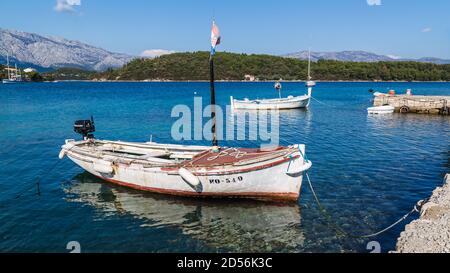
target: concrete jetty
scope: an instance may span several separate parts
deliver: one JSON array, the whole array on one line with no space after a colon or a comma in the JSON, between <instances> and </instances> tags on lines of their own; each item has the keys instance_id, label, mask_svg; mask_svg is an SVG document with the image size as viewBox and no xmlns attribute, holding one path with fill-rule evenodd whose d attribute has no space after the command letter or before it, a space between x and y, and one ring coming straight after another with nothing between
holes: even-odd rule
<instances>
[{"instance_id":1,"label":"concrete jetty","mask_svg":"<svg viewBox=\"0 0 450 273\"><path fill-rule=\"evenodd\" d=\"M407 225L404 231L400 235L397 242L396 252L403 253L450 253L450 174L447 174L445 180L444 185L435 189L429 201L422 207L420 219L414 221Z\"/></svg>"},{"instance_id":2,"label":"concrete jetty","mask_svg":"<svg viewBox=\"0 0 450 273\"><path fill-rule=\"evenodd\" d=\"M417 113L434 114L449 115L450 105L450 96L433 96L411 95L383 95L381 96L376 96L374 99L374 106L389 105L395 107L395 112L406 113Z\"/></svg>"}]
</instances>

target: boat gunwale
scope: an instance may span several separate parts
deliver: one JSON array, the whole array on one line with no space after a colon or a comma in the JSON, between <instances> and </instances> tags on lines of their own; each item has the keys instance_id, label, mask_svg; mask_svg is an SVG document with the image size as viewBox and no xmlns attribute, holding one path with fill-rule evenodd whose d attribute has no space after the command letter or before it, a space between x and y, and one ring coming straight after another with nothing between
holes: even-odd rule
<instances>
[{"instance_id":1,"label":"boat gunwale","mask_svg":"<svg viewBox=\"0 0 450 273\"><path fill-rule=\"evenodd\" d=\"M307 95L300 95L302 96L297 96L290 98L287 97L285 98L262 99L250 100L242 100L234 99L233 97L233 102L239 104L252 104L261 105L273 103L283 103L285 104L295 102L301 102L310 99L311 97Z\"/></svg>"},{"instance_id":2,"label":"boat gunwale","mask_svg":"<svg viewBox=\"0 0 450 273\"><path fill-rule=\"evenodd\" d=\"M160 168L160 172L171 174L178 174L178 170L181 168L188 168L196 175L202 176L241 173L246 173L251 171L264 169L279 165L288 161L300 158L300 155L293 155L298 151L291 146L285 147L276 153L272 153L262 157L254 158L250 158L245 161L240 161L224 164L220 163L208 165L190 165L191 160L187 160L178 162L168 163L153 162L143 159L131 159L125 160L117 156L117 160L105 159L105 156L98 153L94 154L90 153L88 150L78 147L76 144L66 151L68 155L88 163L93 163L95 159L109 162L112 164L121 164L128 168L133 164L136 165L141 165L144 171L148 171L150 169ZM77 144L82 145L88 144L87 142L81 142ZM205 151L205 155L208 155L207 151ZM245 166L250 166L252 167L245 168ZM224 169L226 167L229 169Z\"/></svg>"}]
</instances>

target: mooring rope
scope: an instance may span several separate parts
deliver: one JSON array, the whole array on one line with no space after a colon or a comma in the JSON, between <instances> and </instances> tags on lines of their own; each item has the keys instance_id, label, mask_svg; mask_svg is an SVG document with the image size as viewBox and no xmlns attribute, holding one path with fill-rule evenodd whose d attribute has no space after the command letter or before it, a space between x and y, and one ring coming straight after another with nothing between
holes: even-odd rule
<instances>
[{"instance_id":1,"label":"mooring rope","mask_svg":"<svg viewBox=\"0 0 450 273\"><path fill-rule=\"evenodd\" d=\"M26 188L22 191L17 194L16 195L14 199L18 199L22 197L28 192L32 189L36 188L36 194L37 196L41 196L41 191L40 186L43 174L37 177L36 182L29 187ZM50 168L46 170L46 173L49 173L53 171L62 161L63 160L59 160L53 164ZM77 146L72 146L72 147L66 150L65 153L66 153L72 150L72 149Z\"/></svg>"},{"instance_id":2,"label":"mooring rope","mask_svg":"<svg viewBox=\"0 0 450 273\"><path fill-rule=\"evenodd\" d=\"M337 106L325 103L319 100L312 96L311 97L311 98L320 104L324 105L325 106L338 109L342 109L342 108ZM366 107L366 104L364 103L361 103L357 104L352 104L353 106L362 107L362 106Z\"/></svg>"},{"instance_id":3,"label":"mooring rope","mask_svg":"<svg viewBox=\"0 0 450 273\"><path fill-rule=\"evenodd\" d=\"M17 194L15 198L13 199L18 199L20 198L26 193L32 189L36 188L36 194L37 196L41 196L40 184L42 179L42 176L44 175L41 175L37 177L36 182L37 183L33 184L29 187ZM46 173L50 173L51 172L60 164L61 160L59 160L53 164L47 171L46 169Z\"/></svg>"},{"instance_id":4,"label":"mooring rope","mask_svg":"<svg viewBox=\"0 0 450 273\"><path fill-rule=\"evenodd\" d=\"M405 220L414 213L416 212L420 213L420 208L426 203L428 199L424 199L419 201L414 205L413 209L389 226L377 232L365 235L358 235L352 234L346 231L341 228L333 221L331 216L322 205L314 188L311 181L307 169L304 173L308 181L309 187L312 193L320 212L324 216L337 232L350 237L357 238L368 238L375 237L391 229L400 223ZM306 156L301 150L298 146L298 151L304 160L304 161L308 162L309 161ZM288 166L287 172L288 171L292 161L293 157L291 156Z\"/></svg>"},{"instance_id":5,"label":"mooring rope","mask_svg":"<svg viewBox=\"0 0 450 273\"><path fill-rule=\"evenodd\" d=\"M312 96L311 97L312 99L321 104L329 107L335 108L337 107L329 104L327 104L319 100Z\"/></svg>"},{"instance_id":6,"label":"mooring rope","mask_svg":"<svg viewBox=\"0 0 450 273\"><path fill-rule=\"evenodd\" d=\"M405 220L415 212L420 212L420 208L427 202L427 199L421 200L416 203L411 211L410 211L403 216L392 224L385 228L377 232L365 235L358 235L352 234L346 231L341 228L333 221L331 216L325 209L322 205L314 189L307 171L305 172L309 185L309 187L318 206L320 211L324 217L328 220L329 224L333 226L336 231L347 236L355 238L368 238L375 237L391 229L397 225Z\"/></svg>"}]
</instances>

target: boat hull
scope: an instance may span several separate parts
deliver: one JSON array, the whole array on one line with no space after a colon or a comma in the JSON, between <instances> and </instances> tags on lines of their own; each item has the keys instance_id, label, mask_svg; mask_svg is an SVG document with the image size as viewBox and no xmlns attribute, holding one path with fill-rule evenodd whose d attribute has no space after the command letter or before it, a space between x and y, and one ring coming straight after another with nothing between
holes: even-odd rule
<instances>
[{"instance_id":1,"label":"boat hull","mask_svg":"<svg viewBox=\"0 0 450 273\"><path fill-rule=\"evenodd\" d=\"M12 80L4 79L2 81L3 84L13 84L22 83L23 81Z\"/></svg>"},{"instance_id":2,"label":"boat hull","mask_svg":"<svg viewBox=\"0 0 450 273\"><path fill-rule=\"evenodd\" d=\"M370 114L392 114L394 112L395 108L391 106L379 106L377 107L371 107L367 109L369 115Z\"/></svg>"},{"instance_id":3,"label":"boat hull","mask_svg":"<svg viewBox=\"0 0 450 273\"><path fill-rule=\"evenodd\" d=\"M108 172L97 166L100 164L104 164L105 160L96 157L78 153L74 151L66 150L66 155L76 164L91 174L111 183L139 190L171 195L195 197L238 198L247 198L264 200L293 201L298 200L302 183L303 171L295 172L305 166L305 159L301 156L304 152L304 145L299 145L302 154L298 151L284 157L237 167L202 167L189 169L199 180L199 185L193 185L180 175L180 166L170 166L148 167L138 164L129 164L113 163L113 172Z\"/></svg>"}]
</instances>

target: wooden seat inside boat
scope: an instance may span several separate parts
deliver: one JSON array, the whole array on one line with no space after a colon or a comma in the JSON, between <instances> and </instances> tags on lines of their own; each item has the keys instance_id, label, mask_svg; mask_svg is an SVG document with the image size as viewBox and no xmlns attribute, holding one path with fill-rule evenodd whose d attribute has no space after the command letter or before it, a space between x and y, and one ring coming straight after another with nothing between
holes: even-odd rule
<instances>
[{"instance_id":1,"label":"wooden seat inside boat","mask_svg":"<svg viewBox=\"0 0 450 273\"><path fill-rule=\"evenodd\" d=\"M115 161L119 160L125 162L144 162L170 164L174 164L181 161L191 160L198 152L194 151L181 151L177 149L171 149L171 147L152 147L156 145L144 145L137 143L109 142L101 141L97 141L93 143L84 143L78 147L87 154L91 154L95 153L105 158L112 159L109 161Z\"/></svg>"}]
</instances>

